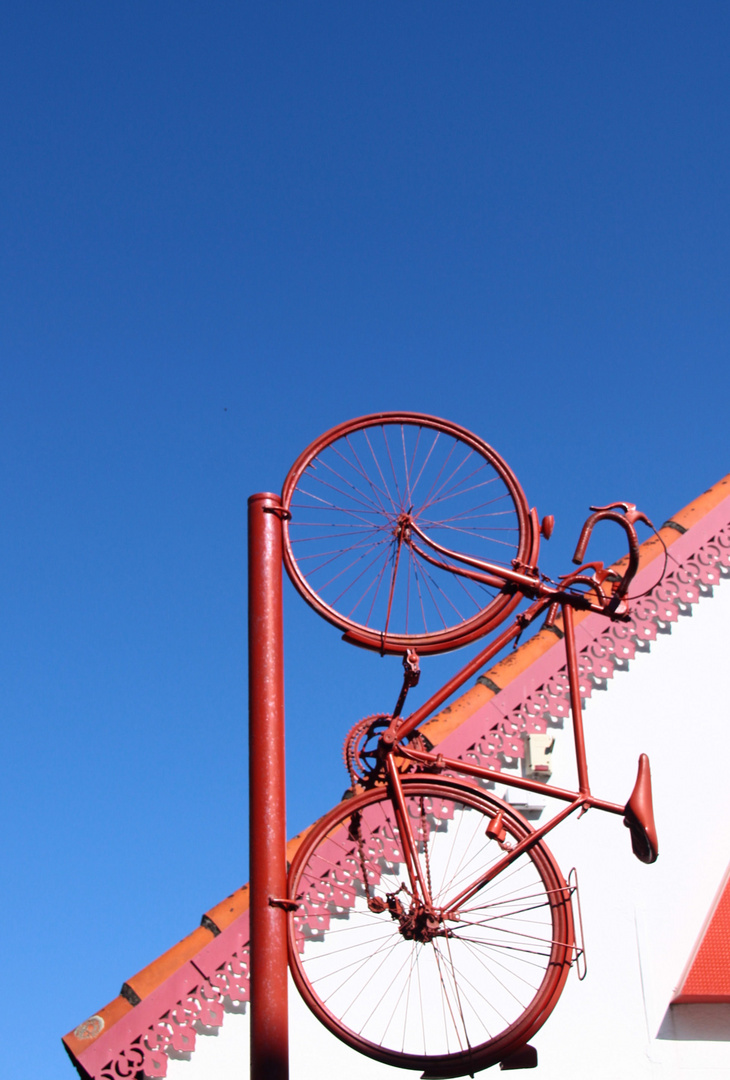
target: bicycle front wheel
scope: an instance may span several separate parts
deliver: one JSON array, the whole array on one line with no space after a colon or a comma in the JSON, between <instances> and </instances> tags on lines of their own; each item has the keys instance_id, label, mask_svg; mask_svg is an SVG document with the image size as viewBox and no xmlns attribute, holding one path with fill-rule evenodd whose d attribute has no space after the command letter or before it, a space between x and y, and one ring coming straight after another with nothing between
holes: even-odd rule
<instances>
[{"instance_id":1,"label":"bicycle front wheel","mask_svg":"<svg viewBox=\"0 0 730 1080\"><path fill-rule=\"evenodd\" d=\"M425 654L456 648L491 630L520 601L513 589L479 583L459 573L460 563L438 554L438 567L423 556L426 545L410 528L413 524L429 539L451 551L506 567L528 560L532 541L527 503L513 472L489 445L465 429L444 420L415 413L382 413L359 418L334 428L311 445L298 459L285 481L281 501L291 517L284 524L284 559L293 583L311 605L355 643L387 653L401 653L412 647Z\"/></svg>"},{"instance_id":2,"label":"bicycle front wheel","mask_svg":"<svg viewBox=\"0 0 730 1080\"><path fill-rule=\"evenodd\" d=\"M568 889L550 852L542 842L534 844L485 886L479 881L504 854L505 846L529 836L530 826L506 804L463 782L440 777L402 777L410 828L431 901L429 913L420 910L405 862L395 808L386 788L378 787L342 803L320 821L303 843L291 866L289 895L299 906L289 917L290 966L298 989L313 1012L337 1037L359 1052L396 1067L425 1070L425 1076L460 1076L493 1065L524 1044L544 1022L557 1001L572 961L573 929Z\"/></svg>"}]
</instances>

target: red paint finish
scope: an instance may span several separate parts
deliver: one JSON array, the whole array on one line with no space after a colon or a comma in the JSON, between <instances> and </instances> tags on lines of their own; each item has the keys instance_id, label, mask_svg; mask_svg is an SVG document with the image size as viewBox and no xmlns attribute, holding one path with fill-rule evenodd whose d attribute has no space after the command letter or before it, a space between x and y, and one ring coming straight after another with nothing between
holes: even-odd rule
<instances>
[{"instance_id":1,"label":"red paint finish","mask_svg":"<svg viewBox=\"0 0 730 1080\"><path fill-rule=\"evenodd\" d=\"M565 630L564 637L568 673L575 748L579 783L579 790L581 794L590 794L590 789L588 778L587 761L582 716L582 706L580 690L580 680L575 639L574 614L572 607L564 602L562 609Z\"/></svg>"},{"instance_id":2,"label":"red paint finish","mask_svg":"<svg viewBox=\"0 0 730 1080\"><path fill-rule=\"evenodd\" d=\"M686 974L672 1004L730 1003L730 869L721 887Z\"/></svg>"},{"instance_id":3,"label":"red paint finish","mask_svg":"<svg viewBox=\"0 0 730 1080\"><path fill-rule=\"evenodd\" d=\"M251 496L248 503L249 617L249 732L251 924L251 1080L288 1080L287 925L286 911L269 903L271 897L286 896L285 776L281 501L277 495L264 493Z\"/></svg>"}]
</instances>

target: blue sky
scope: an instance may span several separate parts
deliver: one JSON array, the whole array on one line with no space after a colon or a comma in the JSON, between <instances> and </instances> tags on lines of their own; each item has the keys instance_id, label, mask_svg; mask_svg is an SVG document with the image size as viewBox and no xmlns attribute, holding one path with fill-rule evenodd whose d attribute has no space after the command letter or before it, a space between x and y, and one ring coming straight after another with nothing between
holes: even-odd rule
<instances>
[{"instance_id":1,"label":"blue sky","mask_svg":"<svg viewBox=\"0 0 730 1080\"><path fill-rule=\"evenodd\" d=\"M730 262L730 12L722 3L460 3L336 4L332 2L60 4L8 0L0 18L0 356L2 674L5 967L14 987L4 1011L7 1075L70 1076L59 1037L116 995L122 982L195 927L202 912L247 879L245 499L254 491L278 489L297 454L328 426L366 412L406 408L445 416L480 434L509 461L539 512L556 514L557 530L540 561L547 573L562 573L589 503L630 498L659 523L726 473ZM289 832L293 834L336 802L348 781L339 757L344 734L356 719L392 707L399 687L398 663L349 648L288 588L286 606ZM425 662L419 700L457 667L453 655ZM601 556L618 556L621 544L607 532Z\"/></svg>"}]
</instances>

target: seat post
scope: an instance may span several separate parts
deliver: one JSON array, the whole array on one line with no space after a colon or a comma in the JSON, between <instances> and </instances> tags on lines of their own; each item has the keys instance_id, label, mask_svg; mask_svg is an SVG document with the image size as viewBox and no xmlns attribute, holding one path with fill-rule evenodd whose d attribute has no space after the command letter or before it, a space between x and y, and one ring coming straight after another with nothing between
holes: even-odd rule
<instances>
[{"instance_id":1,"label":"seat post","mask_svg":"<svg viewBox=\"0 0 730 1080\"><path fill-rule=\"evenodd\" d=\"M574 614L573 609L568 603L562 603L561 608L564 626L564 638L569 679L571 709L574 737L579 788L580 793L586 795L590 794L588 775L579 680L579 675L574 630Z\"/></svg>"}]
</instances>

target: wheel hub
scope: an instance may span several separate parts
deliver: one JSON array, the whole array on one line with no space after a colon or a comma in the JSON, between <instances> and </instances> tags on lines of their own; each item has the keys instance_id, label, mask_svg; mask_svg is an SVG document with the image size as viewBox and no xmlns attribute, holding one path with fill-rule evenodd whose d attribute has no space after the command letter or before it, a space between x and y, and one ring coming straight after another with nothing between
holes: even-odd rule
<instances>
[{"instance_id":1,"label":"wheel hub","mask_svg":"<svg viewBox=\"0 0 730 1080\"><path fill-rule=\"evenodd\" d=\"M409 512L403 512L397 517L393 531L394 537L397 542L401 542L410 543L411 535L411 528L412 518Z\"/></svg>"},{"instance_id":2,"label":"wheel hub","mask_svg":"<svg viewBox=\"0 0 730 1080\"><path fill-rule=\"evenodd\" d=\"M425 944L429 942L436 936L443 936L444 932L439 914L433 909L421 903L416 900L407 913L403 913L399 920L401 935L408 940L415 940Z\"/></svg>"},{"instance_id":3,"label":"wheel hub","mask_svg":"<svg viewBox=\"0 0 730 1080\"><path fill-rule=\"evenodd\" d=\"M445 936L446 931L442 924L443 920L440 912L419 900L413 898L407 910L395 894L388 894L386 898L371 897L368 903L370 910L377 913L389 911L392 919L398 922L400 932L405 939L418 941L425 944L432 940L435 936Z\"/></svg>"}]
</instances>

